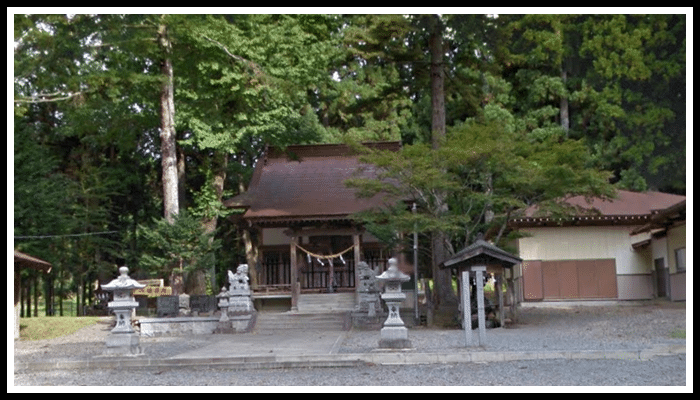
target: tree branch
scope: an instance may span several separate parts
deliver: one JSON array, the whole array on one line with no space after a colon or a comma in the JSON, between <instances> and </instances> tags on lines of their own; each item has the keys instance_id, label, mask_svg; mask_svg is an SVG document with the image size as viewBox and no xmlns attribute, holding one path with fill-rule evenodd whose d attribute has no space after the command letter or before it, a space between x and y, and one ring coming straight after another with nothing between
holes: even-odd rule
<instances>
[{"instance_id":1,"label":"tree branch","mask_svg":"<svg viewBox=\"0 0 700 400\"><path fill-rule=\"evenodd\" d=\"M41 94L29 97L14 99L14 103L37 103L58 101L67 100L74 97L81 95L85 93L83 90L79 92L69 93L70 94L60 97L53 97L64 94L59 92L53 93Z\"/></svg>"},{"instance_id":2,"label":"tree branch","mask_svg":"<svg viewBox=\"0 0 700 400\"><path fill-rule=\"evenodd\" d=\"M260 66L257 64L240 56L231 53L224 45L217 41L206 36L207 35L202 35L203 38L209 41L214 43L223 50L229 56L235 60L239 62L252 69L257 76L264 76L265 74Z\"/></svg>"}]
</instances>

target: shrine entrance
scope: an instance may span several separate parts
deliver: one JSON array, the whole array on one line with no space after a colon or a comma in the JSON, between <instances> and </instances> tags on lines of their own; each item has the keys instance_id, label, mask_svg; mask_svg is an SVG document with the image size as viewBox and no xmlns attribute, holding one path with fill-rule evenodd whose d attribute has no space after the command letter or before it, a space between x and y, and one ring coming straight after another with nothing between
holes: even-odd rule
<instances>
[{"instance_id":1,"label":"shrine entrance","mask_svg":"<svg viewBox=\"0 0 700 400\"><path fill-rule=\"evenodd\" d=\"M312 291L319 290L331 292L347 289L355 289L355 265L352 236L330 235L332 236L310 236L308 245L297 245L297 249L301 251L302 257L299 264L299 278L301 291Z\"/></svg>"}]
</instances>

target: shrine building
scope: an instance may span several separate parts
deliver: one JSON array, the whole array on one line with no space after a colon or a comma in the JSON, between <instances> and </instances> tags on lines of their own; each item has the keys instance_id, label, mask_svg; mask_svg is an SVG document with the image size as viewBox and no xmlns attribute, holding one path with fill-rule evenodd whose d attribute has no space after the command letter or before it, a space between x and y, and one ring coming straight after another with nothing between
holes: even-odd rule
<instances>
[{"instance_id":1,"label":"shrine building","mask_svg":"<svg viewBox=\"0 0 700 400\"><path fill-rule=\"evenodd\" d=\"M257 299L289 299L291 310L296 310L302 297L314 293L354 293L358 279L356 266L360 261L364 261L379 274L386 269L386 262L392 255L385 252L377 239L367 232L351 215L357 212L386 205L382 194L369 198L357 198L355 189L345 186L346 179L361 177L370 179L376 176L374 167L359 162L359 155L346 145L340 144L290 145L285 150L269 147L256 163L247 192L224 201L226 207L244 210L242 217L245 227L257 235L258 264L251 271L253 297ZM375 149L399 151L400 142L373 142L364 145Z\"/></svg>"}]
</instances>

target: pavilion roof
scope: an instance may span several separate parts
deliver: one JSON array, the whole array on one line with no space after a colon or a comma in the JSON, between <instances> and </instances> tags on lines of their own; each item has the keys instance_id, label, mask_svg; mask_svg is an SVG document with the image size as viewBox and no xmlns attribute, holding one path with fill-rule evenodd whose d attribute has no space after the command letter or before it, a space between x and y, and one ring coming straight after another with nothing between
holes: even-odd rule
<instances>
[{"instance_id":1,"label":"pavilion roof","mask_svg":"<svg viewBox=\"0 0 700 400\"><path fill-rule=\"evenodd\" d=\"M442 263L441 268L455 268L459 266L486 265L498 264L507 267L511 267L522 262L522 259L480 238L472 244L458 252L452 257Z\"/></svg>"},{"instance_id":2,"label":"pavilion roof","mask_svg":"<svg viewBox=\"0 0 700 400\"><path fill-rule=\"evenodd\" d=\"M18 251L14 249L14 260L15 268L30 268L42 271L46 273L50 272L53 264L40 259Z\"/></svg>"}]
</instances>

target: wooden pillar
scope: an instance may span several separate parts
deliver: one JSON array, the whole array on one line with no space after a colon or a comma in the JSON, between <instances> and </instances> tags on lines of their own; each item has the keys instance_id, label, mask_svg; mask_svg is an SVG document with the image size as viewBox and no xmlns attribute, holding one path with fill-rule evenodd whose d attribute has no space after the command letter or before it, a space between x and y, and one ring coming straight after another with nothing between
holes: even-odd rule
<instances>
[{"instance_id":1,"label":"wooden pillar","mask_svg":"<svg viewBox=\"0 0 700 400\"><path fill-rule=\"evenodd\" d=\"M505 306L504 302L502 286L504 277L504 271L502 271L500 275L495 275L495 289L497 292L497 296L499 312L499 316L498 317L502 328L504 325L505 310L504 307Z\"/></svg>"},{"instance_id":2,"label":"wooden pillar","mask_svg":"<svg viewBox=\"0 0 700 400\"><path fill-rule=\"evenodd\" d=\"M333 259L327 259L325 260L329 262L329 267L328 288L327 289L329 293L333 293L334 289L333 290L334 274L334 263Z\"/></svg>"},{"instance_id":3,"label":"wooden pillar","mask_svg":"<svg viewBox=\"0 0 700 400\"><path fill-rule=\"evenodd\" d=\"M291 292L291 311L298 311L299 288L298 281L298 268L296 247L298 239L298 236L292 236L290 243L290 270Z\"/></svg>"},{"instance_id":4,"label":"wooden pillar","mask_svg":"<svg viewBox=\"0 0 700 400\"><path fill-rule=\"evenodd\" d=\"M507 287L508 295L510 302L510 312L511 316L510 317L514 324L517 320L517 307L514 289L514 281L512 275L511 278L507 280Z\"/></svg>"}]
</instances>

